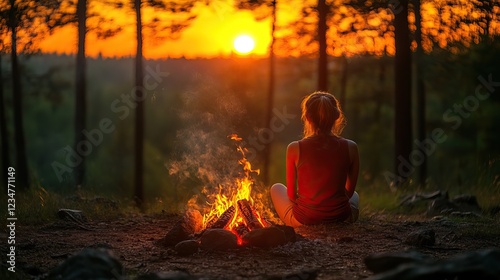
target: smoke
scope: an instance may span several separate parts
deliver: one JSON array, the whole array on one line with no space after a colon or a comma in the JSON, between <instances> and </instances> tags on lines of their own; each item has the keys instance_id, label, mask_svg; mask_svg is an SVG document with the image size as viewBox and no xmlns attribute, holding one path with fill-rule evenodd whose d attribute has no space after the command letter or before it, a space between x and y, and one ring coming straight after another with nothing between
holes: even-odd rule
<instances>
[{"instance_id":1,"label":"smoke","mask_svg":"<svg viewBox=\"0 0 500 280\"><path fill-rule=\"evenodd\" d=\"M238 162L241 156L234 141L229 139L229 135L242 132L243 128L251 126L251 120L246 119L246 110L245 106L237 94L208 79L193 83L201 86L190 89L181 96L183 105L178 112L185 128L177 132L176 151L174 159L166 164L169 174L174 180L178 192L190 197L194 195L197 201L190 200L191 206L207 203L207 195L218 192L219 185L227 189L241 173L242 169ZM180 201L187 197L179 197Z\"/></svg>"},{"instance_id":2,"label":"smoke","mask_svg":"<svg viewBox=\"0 0 500 280\"><path fill-rule=\"evenodd\" d=\"M170 177L174 179L174 186L176 193L181 194L177 198L179 205L179 210L195 209L199 210L204 214L210 209L209 204L213 202L218 193L229 197L237 187L236 180L245 176L245 172L240 162L245 149L237 150L242 141L235 141L230 139L231 134L248 135L256 126L256 120L249 116L244 94L232 91L205 77L204 81L198 81L191 83L198 86L190 89L181 95L182 106L178 112L184 128L178 131L174 159L166 164ZM268 190L260 181L256 172L249 172L254 182L251 195L256 210L269 220L276 222L274 214L269 208L270 202Z\"/></svg>"}]
</instances>

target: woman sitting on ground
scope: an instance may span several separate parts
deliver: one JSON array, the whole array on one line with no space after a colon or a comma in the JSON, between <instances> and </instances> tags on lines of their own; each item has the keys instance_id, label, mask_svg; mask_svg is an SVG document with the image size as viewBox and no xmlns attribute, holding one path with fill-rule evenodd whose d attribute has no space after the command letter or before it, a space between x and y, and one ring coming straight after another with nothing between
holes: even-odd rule
<instances>
[{"instance_id":1,"label":"woman sitting on ground","mask_svg":"<svg viewBox=\"0 0 500 280\"><path fill-rule=\"evenodd\" d=\"M286 159L286 183L288 187L280 183L274 184L271 188L271 197L275 208L280 218L286 225L294 227L316 224L338 222L353 222L357 220L359 215L359 195L355 191L359 170L359 158L357 146L354 141L339 137L346 122L338 100L331 94L324 92L314 92L302 100L302 120L304 124L304 138L290 143L287 148Z\"/></svg>"}]
</instances>

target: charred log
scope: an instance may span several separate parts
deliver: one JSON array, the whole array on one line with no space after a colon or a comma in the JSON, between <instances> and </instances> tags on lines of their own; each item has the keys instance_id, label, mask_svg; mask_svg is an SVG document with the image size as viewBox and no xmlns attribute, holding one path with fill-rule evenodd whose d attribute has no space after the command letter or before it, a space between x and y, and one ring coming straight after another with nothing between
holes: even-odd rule
<instances>
[{"instance_id":1,"label":"charred log","mask_svg":"<svg viewBox=\"0 0 500 280\"><path fill-rule=\"evenodd\" d=\"M237 201L239 212L245 221L250 231L256 229L263 228L263 227L258 218L255 210L251 205L248 200L244 199Z\"/></svg>"},{"instance_id":2,"label":"charred log","mask_svg":"<svg viewBox=\"0 0 500 280\"><path fill-rule=\"evenodd\" d=\"M212 223L211 221L207 227L208 228L217 229L215 228L221 229L225 228L231 221L234 217L236 211L235 210L234 206L230 206L215 222Z\"/></svg>"},{"instance_id":3,"label":"charred log","mask_svg":"<svg viewBox=\"0 0 500 280\"><path fill-rule=\"evenodd\" d=\"M237 234L239 237L243 237L245 235L250 232L250 231L246 225L244 224L239 224L234 230Z\"/></svg>"}]
</instances>

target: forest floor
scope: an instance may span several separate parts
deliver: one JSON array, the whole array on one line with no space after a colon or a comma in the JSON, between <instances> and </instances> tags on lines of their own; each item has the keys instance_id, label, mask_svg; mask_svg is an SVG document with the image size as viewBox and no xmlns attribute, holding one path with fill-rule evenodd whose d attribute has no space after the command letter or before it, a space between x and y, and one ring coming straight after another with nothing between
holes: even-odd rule
<instances>
[{"instance_id":1,"label":"forest floor","mask_svg":"<svg viewBox=\"0 0 500 280\"><path fill-rule=\"evenodd\" d=\"M373 275L365 266L363 259L370 254L408 250L416 250L437 259L441 259L469 251L500 246L500 225L497 219L490 218L434 219L419 215L388 214L381 212L363 216L355 224L336 224L297 228L296 232L302 236L299 241L271 249L251 248L244 247L224 252L211 252L201 251L189 257L180 257L173 249L158 247L155 241L161 239L178 220L180 216L167 214L145 215L136 215L111 221L92 221L88 223L89 230L65 226L60 222L34 226L17 226L16 231L16 273L8 273L9 279L34 279L50 271L70 256L88 247L94 248L103 247L111 250L124 267L126 279L135 279L137 276L152 272L173 271L184 271L197 278L212 279L315 279L363 279ZM436 245L417 248L404 244L407 235L421 229L433 229L436 234ZM7 242L1 242L0 247L2 252L7 251ZM7 240L7 232L1 231L1 240ZM2 270L6 269L4 259L6 254L2 253Z\"/></svg>"}]
</instances>

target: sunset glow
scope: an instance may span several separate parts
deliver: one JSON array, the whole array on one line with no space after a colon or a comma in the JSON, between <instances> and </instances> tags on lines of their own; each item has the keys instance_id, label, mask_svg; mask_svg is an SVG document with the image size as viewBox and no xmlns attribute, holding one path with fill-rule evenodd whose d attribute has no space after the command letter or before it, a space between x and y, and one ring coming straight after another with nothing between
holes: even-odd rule
<instances>
[{"instance_id":1,"label":"sunset glow","mask_svg":"<svg viewBox=\"0 0 500 280\"><path fill-rule=\"evenodd\" d=\"M247 35L239 35L234 41L233 45L235 50L240 54L247 54L251 52L254 48L255 46L255 42L253 38Z\"/></svg>"},{"instance_id":2,"label":"sunset glow","mask_svg":"<svg viewBox=\"0 0 500 280\"><path fill-rule=\"evenodd\" d=\"M197 16L196 20L180 34L179 38L173 39L160 40L151 32L144 31L144 57L153 59L186 57L191 58L202 57L206 58L213 57L226 57L235 52L233 44L235 38L243 33L253 37L255 44L251 54L264 57L267 53L270 40L270 25L268 19L257 21L251 11L238 10L229 5L216 9L211 6L200 5L194 8L194 12ZM99 39L90 31L87 36L87 56L94 57L101 55L105 57L114 57L133 56L135 52L135 39L134 18L132 13L119 10L110 11L115 23L123 27L123 31L108 39ZM43 52L50 52L72 54L76 52L77 34L76 26L67 26L58 30L52 35L41 41L39 46ZM154 11L145 8L143 12L145 21L154 15ZM105 9L103 6L96 9Z\"/></svg>"},{"instance_id":3,"label":"sunset glow","mask_svg":"<svg viewBox=\"0 0 500 280\"><path fill-rule=\"evenodd\" d=\"M146 5L142 9L143 20L144 54L146 59L227 57L234 53L241 55L250 54L257 57L267 56L271 39L271 23L269 10L265 7L258 12L236 8L233 1L218 0L205 4L201 1L194 6L191 12L196 18L174 38L165 38L147 26L157 18L161 22L175 21L176 17L174 13L162 13ZM351 7L343 6L329 20L328 38L329 42L328 54L334 56L354 56L366 53L377 55L394 55L394 35L391 23L393 16L389 9L380 9L366 17ZM101 13L106 16L103 22L94 17L89 17L87 21L88 28L86 53L87 57L122 57L135 55L135 20L133 11L128 7L117 9L98 1L90 1L88 13ZM459 28L451 28L452 16L457 15L464 19L473 20L484 16L467 1L460 0L462 8L443 6L437 2L423 2L422 7L422 28L425 35L423 44L425 52L431 51L434 45L445 47L451 42L459 40L470 42L478 41L479 32L485 33L481 25L461 23ZM313 22L314 15L301 23L307 32L298 37L290 27L302 16L298 8L300 1L279 3L276 16L277 26L275 52L277 56L292 56L309 55L315 52L318 47L313 37L315 26ZM77 32L76 25L72 24L57 29L49 36L36 42L37 46L43 53L76 54ZM106 39L98 39L94 31L98 27L119 27L122 31ZM495 18L490 21L488 34L498 34L500 29L499 21ZM243 34L248 35L251 39L239 39L236 47L234 39ZM414 15L409 13L410 29L414 30ZM252 39L255 44L250 48ZM358 31L352 33L353 28Z\"/></svg>"}]
</instances>

